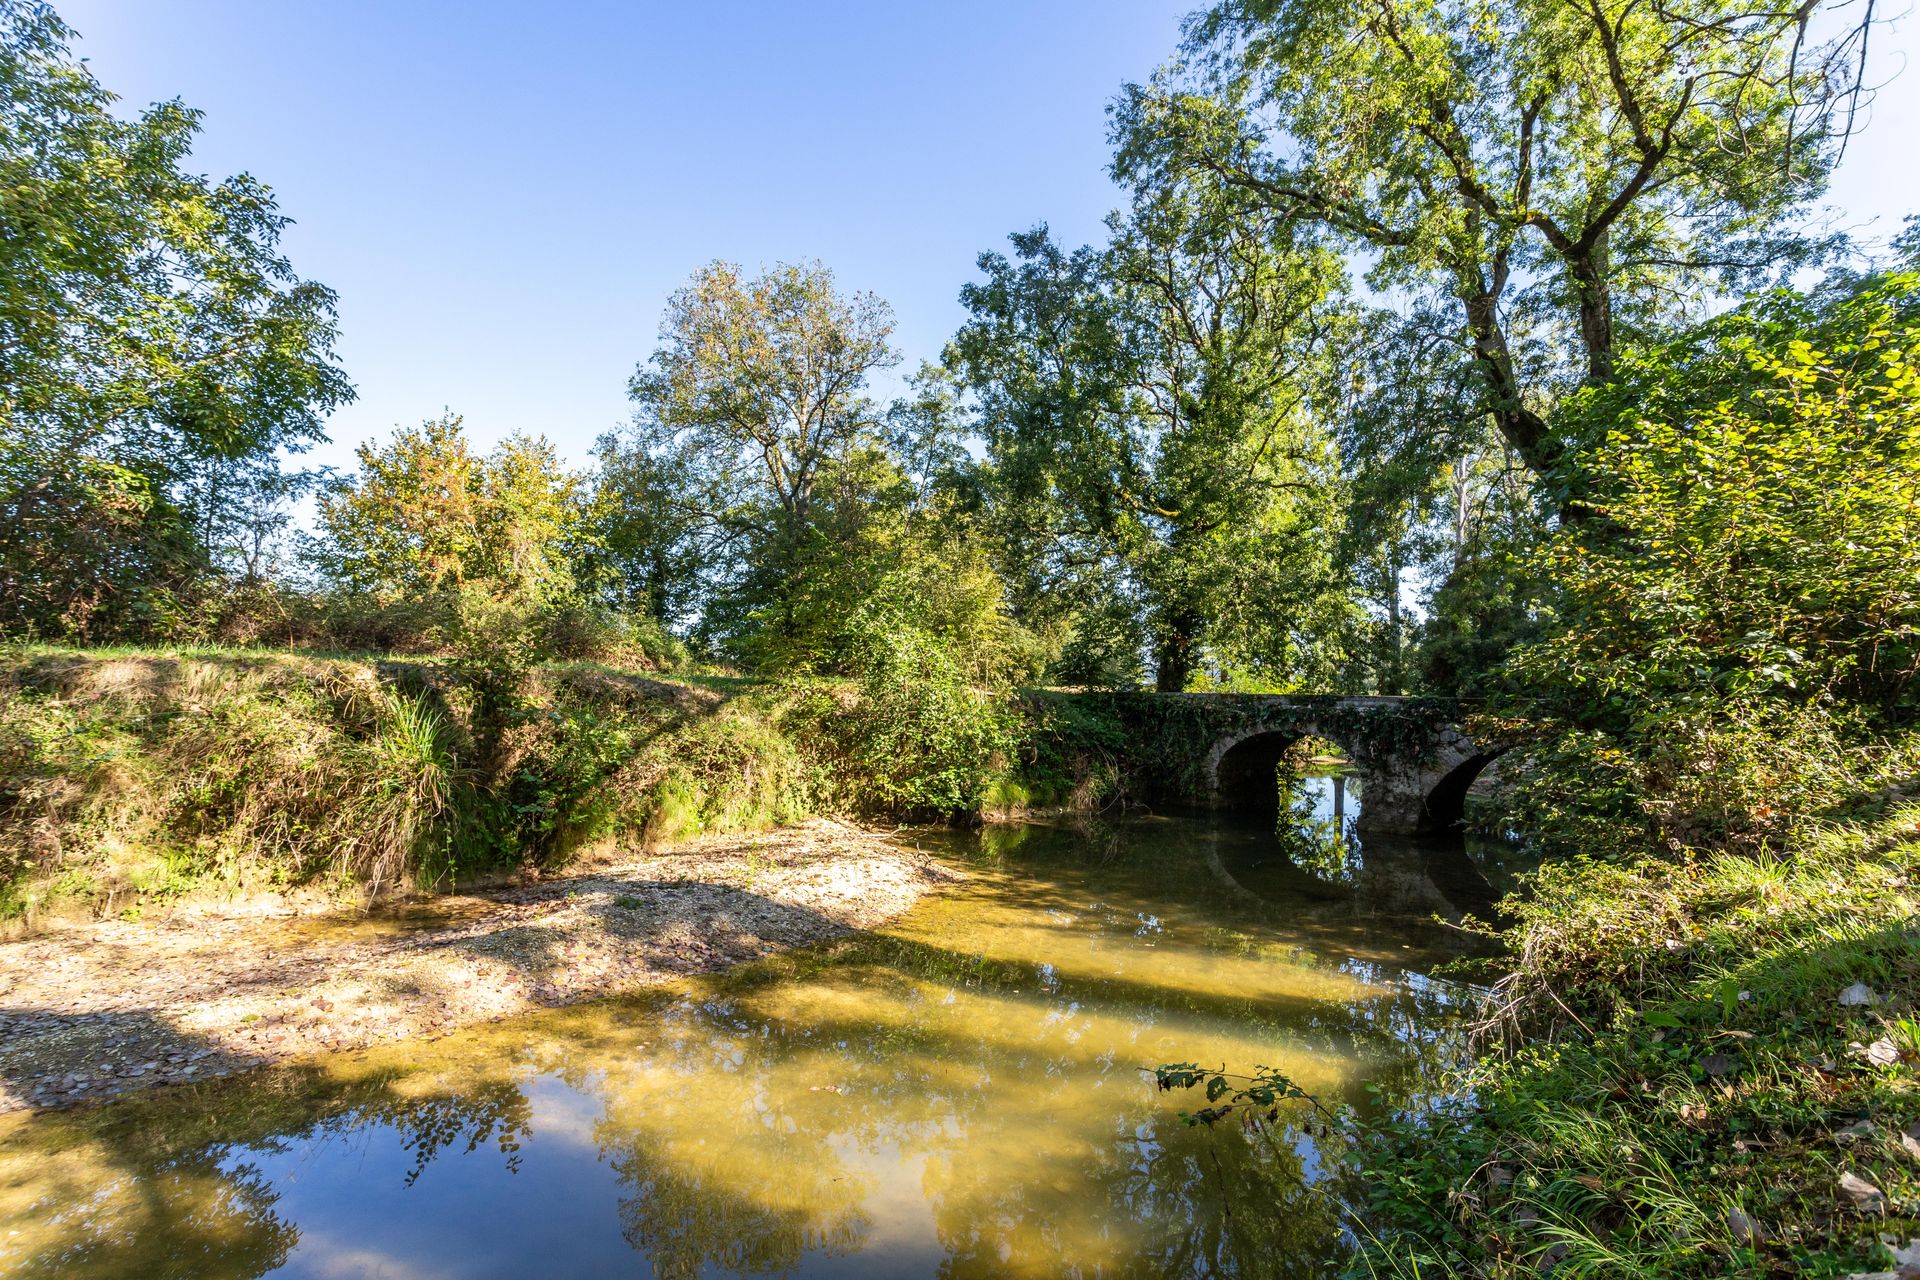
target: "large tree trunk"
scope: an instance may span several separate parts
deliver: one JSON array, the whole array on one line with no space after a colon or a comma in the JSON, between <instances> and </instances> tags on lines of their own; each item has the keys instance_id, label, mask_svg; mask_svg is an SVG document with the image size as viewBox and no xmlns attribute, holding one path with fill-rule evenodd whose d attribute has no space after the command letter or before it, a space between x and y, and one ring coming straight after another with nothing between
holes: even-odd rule
<instances>
[{"instance_id":1,"label":"large tree trunk","mask_svg":"<svg viewBox=\"0 0 1920 1280\"><path fill-rule=\"evenodd\" d=\"M1607 233L1602 232L1595 238L1592 248L1582 254L1570 255L1567 262L1577 293L1580 334L1587 358L1587 375L1590 382L1598 384L1611 380L1614 368L1610 289L1607 278L1609 267Z\"/></svg>"},{"instance_id":2,"label":"large tree trunk","mask_svg":"<svg viewBox=\"0 0 1920 1280\"><path fill-rule=\"evenodd\" d=\"M1525 405L1514 371L1510 349L1498 317L1496 294L1482 288L1472 287L1461 292L1476 357L1488 387L1491 412L1497 429L1535 475L1544 475L1558 462L1562 447L1544 419Z\"/></svg>"},{"instance_id":3,"label":"large tree trunk","mask_svg":"<svg viewBox=\"0 0 1920 1280\"><path fill-rule=\"evenodd\" d=\"M1202 619L1190 612L1183 612L1170 617L1162 628L1156 645L1155 686L1158 692L1183 692L1193 673L1194 652Z\"/></svg>"}]
</instances>

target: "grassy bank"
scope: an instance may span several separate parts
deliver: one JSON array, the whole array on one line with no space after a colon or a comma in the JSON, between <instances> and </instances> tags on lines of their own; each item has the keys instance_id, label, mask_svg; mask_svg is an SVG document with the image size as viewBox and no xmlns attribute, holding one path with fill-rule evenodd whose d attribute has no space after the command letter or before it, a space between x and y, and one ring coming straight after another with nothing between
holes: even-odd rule
<instances>
[{"instance_id":1,"label":"grassy bank","mask_svg":"<svg viewBox=\"0 0 1920 1280\"><path fill-rule=\"evenodd\" d=\"M1628 866L1576 861L1549 865L1517 909L1511 973L1497 989L1494 1033L1505 1049L1487 1053L1460 1084L1466 1102L1441 1114L1414 1115L1362 1135L1354 1193L1371 1236L1358 1275L1603 1276L1848 1275L1894 1269L1920 1224L1920 871L1920 806L1894 801L1857 820L1833 824L1780 855L1655 859Z\"/></svg>"},{"instance_id":2,"label":"grassy bank","mask_svg":"<svg viewBox=\"0 0 1920 1280\"><path fill-rule=\"evenodd\" d=\"M552 869L597 846L648 846L702 833L755 830L812 816L969 821L1062 809L1091 810L1165 792L1195 766L1217 725L1151 696L989 695L908 652L860 681L661 676L581 661L500 669L447 658L338 655L233 648L93 649L18 646L0 651L0 926L17 929L51 913L124 914L191 895L297 890L360 895L453 884L524 868Z\"/></svg>"},{"instance_id":3,"label":"grassy bank","mask_svg":"<svg viewBox=\"0 0 1920 1280\"><path fill-rule=\"evenodd\" d=\"M858 699L819 688L655 679L584 664L553 664L503 676L444 662L210 650L163 652L11 649L0 662L0 914L15 927L53 911L131 912L187 894L308 888L336 894L455 882L515 868L555 866L597 843L651 844L701 832L754 829L819 813L848 811L860 760L821 725L857 715Z\"/></svg>"}]
</instances>

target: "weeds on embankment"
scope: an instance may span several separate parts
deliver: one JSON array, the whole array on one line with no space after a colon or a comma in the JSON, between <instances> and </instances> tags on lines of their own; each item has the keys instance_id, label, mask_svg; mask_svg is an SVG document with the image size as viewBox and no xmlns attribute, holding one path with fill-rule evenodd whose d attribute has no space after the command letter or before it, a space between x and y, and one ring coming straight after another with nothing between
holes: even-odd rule
<instances>
[{"instance_id":1,"label":"weeds on embankment","mask_svg":"<svg viewBox=\"0 0 1920 1280\"><path fill-rule=\"evenodd\" d=\"M1511 1048L1484 1054L1462 1082L1461 1101L1437 1114L1399 1117L1359 1133L1351 1191L1366 1238L1358 1275L1604 1276L1845 1275L1895 1268L1920 1230L1920 805L1905 804L1869 820L1836 824L1780 854L1648 860L1625 866L1578 860L1547 865L1515 909L1513 969L1497 988L1489 1032Z\"/></svg>"},{"instance_id":2,"label":"weeds on embankment","mask_svg":"<svg viewBox=\"0 0 1920 1280\"><path fill-rule=\"evenodd\" d=\"M576 665L519 672L503 683L475 679L449 664L208 651L106 654L26 649L0 666L0 917L16 928L51 910L127 911L192 892L320 887L333 892L380 892L420 882L446 882L523 864L550 865L584 845L617 836L646 843L704 831L760 827L806 815L825 792L821 769L779 728L795 700L776 691L719 692Z\"/></svg>"},{"instance_id":3,"label":"weeds on embankment","mask_svg":"<svg viewBox=\"0 0 1920 1280\"><path fill-rule=\"evenodd\" d=\"M903 646L854 680L653 677L588 662L350 657L236 649L75 649L0 647L0 927L15 931L54 911L126 913L187 895L312 887L338 896L446 884L519 868L549 869L596 844L652 845L702 833L749 831L820 815L937 819L979 814L1016 768L1020 716L1007 696L973 688L941 653Z\"/></svg>"}]
</instances>

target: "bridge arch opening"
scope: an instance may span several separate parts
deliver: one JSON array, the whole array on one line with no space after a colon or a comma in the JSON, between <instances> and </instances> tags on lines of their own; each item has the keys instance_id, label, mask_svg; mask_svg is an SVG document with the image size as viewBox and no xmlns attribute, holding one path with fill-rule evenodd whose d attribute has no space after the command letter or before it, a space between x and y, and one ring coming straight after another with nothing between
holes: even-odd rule
<instances>
[{"instance_id":1,"label":"bridge arch opening","mask_svg":"<svg viewBox=\"0 0 1920 1280\"><path fill-rule=\"evenodd\" d=\"M1231 810L1276 814L1289 799L1281 794L1281 778L1310 757L1333 753L1344 759L1352 759L1348 749L1308 728L1257 730L1228 740L1216 747L1208 776L1216 806Z\"/></svg>"},{"instance_id":2,"label":"bridge arch opening","mask_svg":"<svg viewBox=\"0 0 1920 1280\"><path fill-rule=\"evenodd\" d=\"M1428 792L1425 801L1424 829L1436 833L1456 832L1463 826L1465 801L1474 783L1491 763L1505 752L1503 748L1472 755L1448 771Z\"/></svg>"}]
</instances>

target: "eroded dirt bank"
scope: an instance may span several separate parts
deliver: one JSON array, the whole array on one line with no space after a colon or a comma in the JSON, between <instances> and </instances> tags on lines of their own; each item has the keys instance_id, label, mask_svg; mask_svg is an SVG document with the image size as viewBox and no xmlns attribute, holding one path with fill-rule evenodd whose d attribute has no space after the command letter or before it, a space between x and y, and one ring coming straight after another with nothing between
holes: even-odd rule
<instances>
[{"instance_id":1,"label":"eroded dirt bank","mask_svg":"<svg viewBox=\"0 0 1920 1280\"><path fill-rule=\"evenodd\" d=\"M709 837L578 875L438 900L404 913L368 918L183 916L155 922L96 921L0 946L0 1112L57 1107L146 1087L221 1077L288 1058L447 1031L537 1008L564 1005L707 971L877 924L902 912L950 872L868 830L820 821L757 836Z\"/></svg>"}]
</instances>

